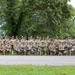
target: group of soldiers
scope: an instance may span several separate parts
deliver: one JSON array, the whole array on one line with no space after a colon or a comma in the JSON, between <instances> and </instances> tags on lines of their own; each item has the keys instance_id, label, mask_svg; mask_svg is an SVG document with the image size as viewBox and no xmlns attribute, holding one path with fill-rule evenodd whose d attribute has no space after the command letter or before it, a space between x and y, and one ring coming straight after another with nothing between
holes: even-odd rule
<instances>
[{"instance_id":1,"label":"group of soldiers","mask_svg":"<svg viewBox=\"0 0 75 75\"><path fill-rule=\"evenodd\" d=\"M70 37L69 37L65 39L60 39L57 37L53 39L48 36L45 38L44 37L42 38L38 36L35 37L37 38L33 38L31 35L28 39L28 40L24 37L23 36L19 39L17 35L15 39L13 35L10 39L7 35L5 39L4 40L2 36L0 36L0 54L4 55L8 54L17 55L75 55L75 39L74 39Z\"/></svg>"}]
</instances>

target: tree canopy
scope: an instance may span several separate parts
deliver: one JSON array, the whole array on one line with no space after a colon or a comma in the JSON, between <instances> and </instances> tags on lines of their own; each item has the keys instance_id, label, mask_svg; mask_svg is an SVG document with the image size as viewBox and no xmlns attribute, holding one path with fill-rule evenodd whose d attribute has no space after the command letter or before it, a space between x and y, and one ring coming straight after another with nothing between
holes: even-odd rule
<instances>
[{"instance_id":1,"label":"tree canopy","mask_svg":"<svg viewBox=\"0 0 75 75\"><path fill-rule=\"evenodd\" d=\"M73 19L74 13L74 9L70 4L69 6L67 2L70 0L0 0L1 4L0 2L0 19L1 23L4 23L1 28L5 33L6 35L10 36L14 35L12 36L25 36L27 37L32 35L33 36L45 36L50 35L51 37L60 36L68 36L72 35L73 37L74 29L75 28L73 23L74 23ZM67 30L70 29L69 31Z\"/></svg>"}]
</instances>

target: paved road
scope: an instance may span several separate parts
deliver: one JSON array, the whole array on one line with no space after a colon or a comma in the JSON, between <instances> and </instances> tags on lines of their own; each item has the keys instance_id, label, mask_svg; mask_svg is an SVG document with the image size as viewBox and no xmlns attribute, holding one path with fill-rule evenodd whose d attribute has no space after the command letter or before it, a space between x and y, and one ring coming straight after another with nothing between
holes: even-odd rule
<instances>
[{"instance_id":1,"label":"paved road","mask_svg":"<svg viewBox=\"0 0 75 75\"><path fill-rule=\"evenodd\" d=\"M65 65L74 65L75 67L75 56L0 56L0 65L7 65L20 64L26 64L39 65L48 65L57 66L60 65L58 66Z\"/></svg>"}]
</instances>

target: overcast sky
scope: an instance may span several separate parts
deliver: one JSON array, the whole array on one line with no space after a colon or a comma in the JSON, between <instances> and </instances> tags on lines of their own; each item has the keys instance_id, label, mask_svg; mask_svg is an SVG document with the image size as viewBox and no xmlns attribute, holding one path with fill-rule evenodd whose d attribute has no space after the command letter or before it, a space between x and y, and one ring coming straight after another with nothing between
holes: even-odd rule
<instances>
[{"instance_id":1,"label":"overcast sky","mask_svg":"<svg viewBox=\"0 0 75 75\"><path fill-rule=\"evenodd\" d=\"M75 0L72 0L68 3L71 4L74 8L75 6Z\"/></svg>"}]
</instances>

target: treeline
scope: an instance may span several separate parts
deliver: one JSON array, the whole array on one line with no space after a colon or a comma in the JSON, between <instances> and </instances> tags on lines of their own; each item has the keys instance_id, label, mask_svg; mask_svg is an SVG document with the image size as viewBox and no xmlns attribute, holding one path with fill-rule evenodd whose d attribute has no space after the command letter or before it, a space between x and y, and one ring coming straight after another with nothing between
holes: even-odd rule
<instances>
[{"instance_id":1,"label":"treeline","mask_svg":"<svg viewBox=\"0 0 75 75\"><path fill-rule=\"evenodd\" d=\"M65 37L70 36L75 37L75 32L74 28L75 30L74 21L74 9L70 4L69 6L67 2L70 0L0 0L0 20L1 20L3 24L1 28L2 32L3 31L5 35L12 36L12 35L15 36L20 36L18 37L23 36L28 37L32 35L33 37L34 35L34 37L38 35L39 36L43 36L41 37L45 36L44 37L48 35L51 37L59 36L60 37Z\"/></svg>"}]
</instances>

